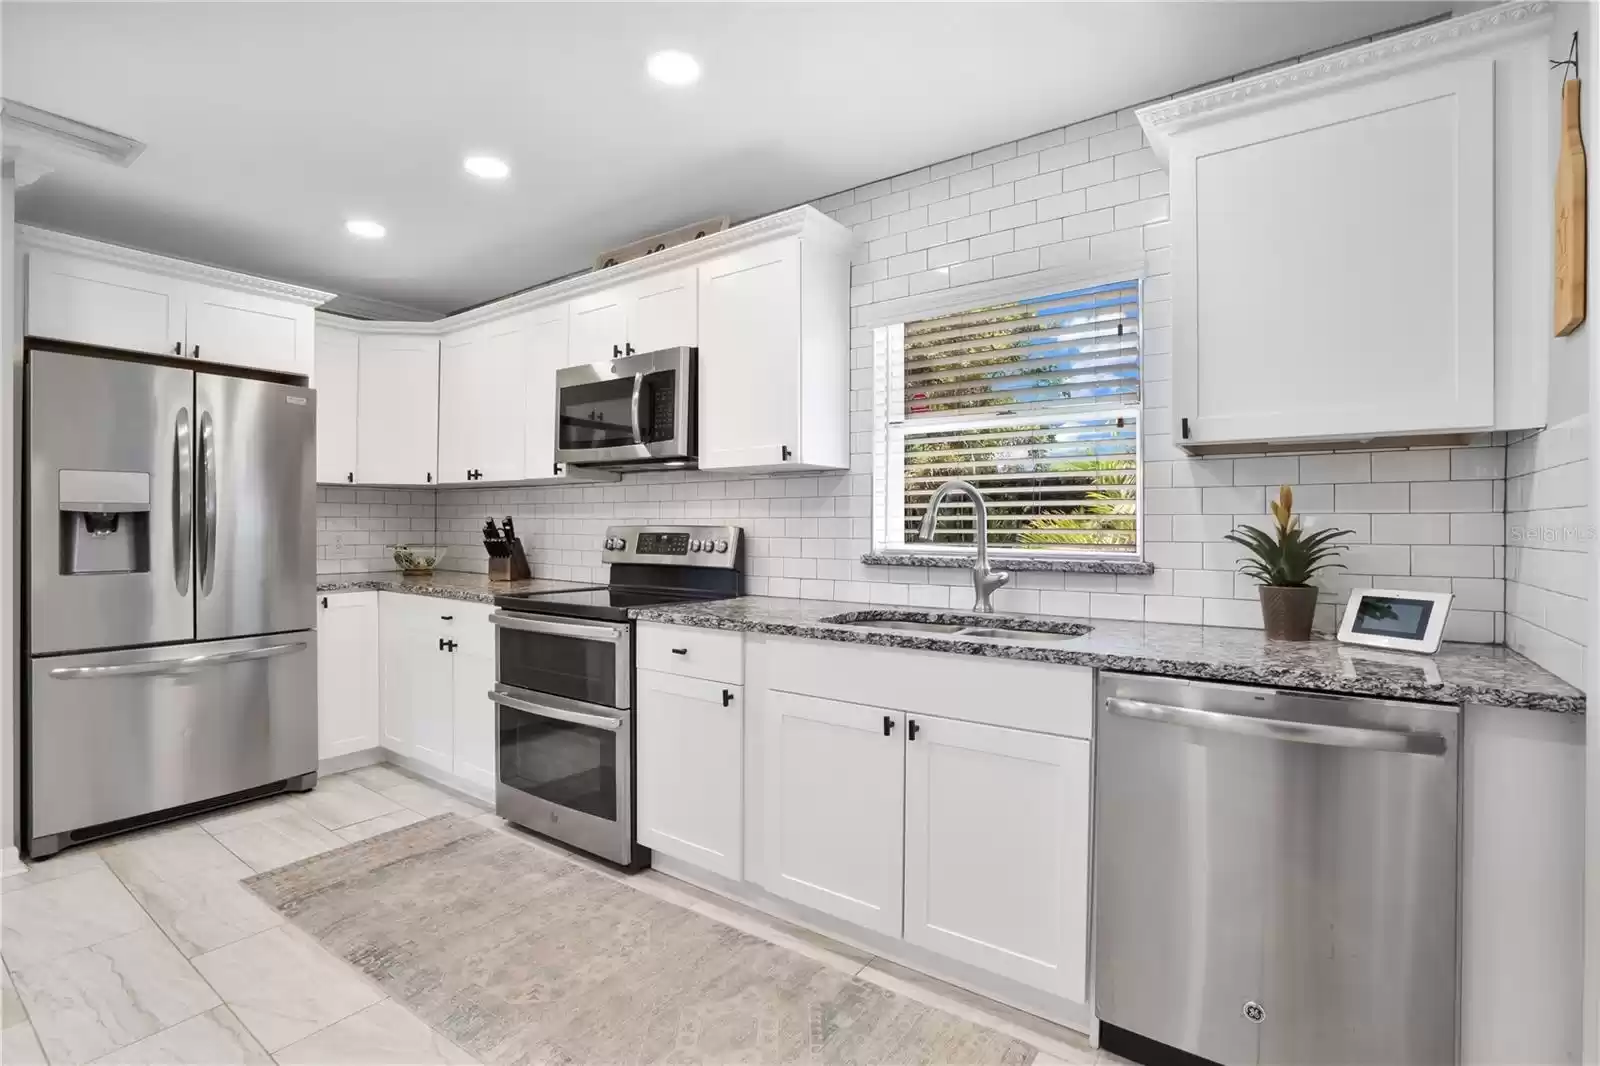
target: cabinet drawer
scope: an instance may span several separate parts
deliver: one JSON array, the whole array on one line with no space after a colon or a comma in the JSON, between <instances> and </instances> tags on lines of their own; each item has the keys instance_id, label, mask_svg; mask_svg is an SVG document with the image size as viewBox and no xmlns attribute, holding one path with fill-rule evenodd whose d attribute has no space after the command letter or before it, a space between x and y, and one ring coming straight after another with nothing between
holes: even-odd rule
<instances>
[{"instance_id":1,"label":"cabinet drawer","mask_svg":"<svg viewBox=\"0 0 1600 1066\"><path fill-rule=\"evenodd\" d=\"M741 633L645 623L637 625L636 664L640 668L738 685L743 683L743 638Z\"/></svg>"}]
</instances>

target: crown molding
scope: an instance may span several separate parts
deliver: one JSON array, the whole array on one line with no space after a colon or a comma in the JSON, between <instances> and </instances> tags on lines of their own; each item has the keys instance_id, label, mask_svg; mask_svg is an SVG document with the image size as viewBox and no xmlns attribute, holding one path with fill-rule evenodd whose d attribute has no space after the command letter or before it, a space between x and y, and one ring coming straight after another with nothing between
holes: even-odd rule
<instances>
[{"instance_id":1,"label":"crown molding","mask_svg":"<svg viewBox=\"0 0 1600 1066\"><path fill-rule=\"evenodd\" d=\"M1539 31L1547 32L1553 17L1553 0L1514 0L1484 10L1372 41L1345 50L1201 90L1138 109L1135 114L1158 153L1165 155L1165 139L1185 129L1286 98L1331 90L1392 73L1420 63L1438 61L1460 53L1490 48L1511 39Z\"/></svg>"},{"instance_id":2,"label":"crown molding","mask_svg":"<svg viewBox=\"0 0 1600 1066\"><path fill-rule=\"evenodd\" d=\"M439 313L379 299L348 294L338 294L320 309L332 315L358 320L385 321L400 321L414 323L430 323L442 317Z\"/></svg>"},{"instance_id":3,"label":"crown molding","mask_svg":"<svg viewBox=\"0 0 1600 1066\"><path fill-rule=\"evenodd\" d=\"M317 306L333 298L335 294L97 241L77 236L23 225L18 227L18 243L25 250L38 249L102 260L165 276L243 291L253 292L304 305Z\"/></svg>"},{"instance_id":4,"label":"crown molding","mask_svg":"<svg viewBox=\"0 0 1600 1066\"><path fill-rule=\"evenodd\" d=\"M639 259L555 281L433 322L364 321L319 311L318 324L362 333L428 336L453 333L537 308L626 284L750 245L788 236L797 236L847 245L854 239L850 230L807 204L741 224L724 231Z\"/></svg>"}]
</instances>

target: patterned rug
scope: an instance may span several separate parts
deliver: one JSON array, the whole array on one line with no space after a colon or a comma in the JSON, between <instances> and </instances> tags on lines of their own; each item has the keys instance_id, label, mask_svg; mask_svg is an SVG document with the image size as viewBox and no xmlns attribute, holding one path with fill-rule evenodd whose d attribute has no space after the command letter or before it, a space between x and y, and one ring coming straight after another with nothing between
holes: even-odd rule
<instances>
[{"instance_id":1,"label":"patterned rug","mask_svg":"<svg viewBox=\"0 0 1600 1066\"><path fill-rule=\"evenodd\" d=\"M870 984L456 815L446 814L244 880L261 898L482 1062L495 1064L748 1063L904 1064L931 1063L1027 1065L1036 1053L1026 1044Z\"/></svg>"}]
</instances>

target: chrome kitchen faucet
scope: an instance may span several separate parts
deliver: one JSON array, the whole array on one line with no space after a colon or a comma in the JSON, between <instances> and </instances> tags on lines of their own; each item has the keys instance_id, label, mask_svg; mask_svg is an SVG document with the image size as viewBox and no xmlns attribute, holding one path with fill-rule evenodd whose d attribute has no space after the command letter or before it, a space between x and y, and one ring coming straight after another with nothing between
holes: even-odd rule
<instances>
[{"instance_id":1,"label":"chrome kitchen faucet","mask_svg":"<svg viewBox=\"0 0 1600 1066\"><path fill-rule=\"evenodd\" d=\"M975 510L976 523L975 536L977 553L972 569L974 592L974 610L980 613L992 613L991 595L994 591L1007 583L1012 575L1008 572L991 570L988 561L988 515L986 503L980 491L973 485L961 479L952 479L940 485L930 499L918 533L918 540L931 543L938 511L948 493L952 491L963 492L971 499Z\"/></svg>"}]
</instances>

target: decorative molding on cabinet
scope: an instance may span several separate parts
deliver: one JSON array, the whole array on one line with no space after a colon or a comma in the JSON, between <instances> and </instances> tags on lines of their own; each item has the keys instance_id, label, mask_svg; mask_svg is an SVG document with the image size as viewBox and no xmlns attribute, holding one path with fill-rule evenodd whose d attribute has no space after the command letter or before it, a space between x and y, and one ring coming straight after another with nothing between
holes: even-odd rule
<instances>
[{"instance_id":1,"label":"decorative molding on cabinet","mask_svg":"<svg viewBox=\"0 0 1600 1066\"><path fill-rule=\"evenodd\" d=\"M240 291L256 293L285 301L316 307L334 298L335 294L111 244L77 236L28 226L18 226L19 243L24 250L46 250L115 263L151 273Z\"/></svg>"},{"instance_id":2,"label":"decorative molding on cabinet","mask_svg":"<svg viewBox=\"0 0 1600 1066\"><path fill-rule=\"evenodd\" d=\"M1223 84L1138 109L1135 114L1159 156L1165 159L1167 134L1264 104L1280 102L1286 96L1332 90L1377 77L1386 76L1418 62L1442 60L1455 53L1491 47L1507 39L1536 31L1545 33L1553 17L1553 0L1514 0L1489 9L1386 37L1343 51Z\"/></svg>"},{"instance_id":3,"label":"decorative molding on cabinet","mask_svg":"<svg viewBox=\"0 0 1600 1066\"><path fill-rule=\"evenodd\" d=\"M328 313L319 313L318 324L365 333L401 333L411 335L445 335L597 291L613 289L645 277L680 268L747 245L793 235L834 240L846 246L854 239L848 229L810 206L801 206L734 226L728 230L636 260L546 284L449 317L430 322L376 322L351 319Z\"/></svg>"}]
</instances>

